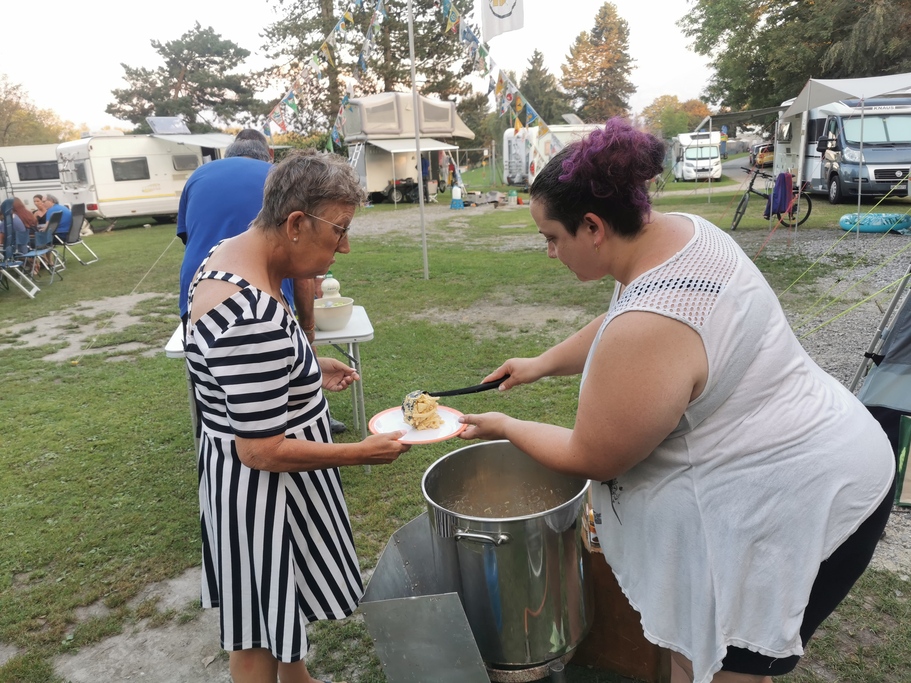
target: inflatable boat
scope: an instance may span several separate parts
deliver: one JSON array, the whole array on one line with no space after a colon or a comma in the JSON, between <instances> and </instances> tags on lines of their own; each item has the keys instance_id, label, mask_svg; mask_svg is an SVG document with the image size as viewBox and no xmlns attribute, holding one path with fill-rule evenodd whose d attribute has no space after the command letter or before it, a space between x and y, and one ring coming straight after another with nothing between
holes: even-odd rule
<instances>
[{"instance_id":1,"label":"inflatable boat","mask_svg":"<svg viewBox=\"0 0 911 683\"><path fill-rule=\"evenodd\" d=\"M858 231L864 233L878 233L895 232L904 234L911 231L911 215L891 213L872 213L862 214L858 223L858 213L844 214L839 221L839 226L846 231Z\"/></svg>"}]
</instances>

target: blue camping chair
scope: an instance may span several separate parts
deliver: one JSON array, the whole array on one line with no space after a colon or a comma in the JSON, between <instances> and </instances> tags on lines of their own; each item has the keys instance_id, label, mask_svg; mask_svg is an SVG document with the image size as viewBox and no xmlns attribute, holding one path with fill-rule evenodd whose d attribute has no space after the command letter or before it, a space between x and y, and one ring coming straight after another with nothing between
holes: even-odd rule
<instances>
[{"instance_id":1,"label":"blue camping chair","mask_svg":"<svg viewBox=\"0 0 911 683\"><path fill-rule=\"evenodd\" d=\"M2 251L0 255L0 285L9 290L11 284L19 289L32 299L40 289L26 274L23 270L24 262L17 252L27 250L28 246L21 244L21 237L18 244L13 219L13 199L6 199L0 205L0 213L2 213L3 235L4 237Z\"/></svg>"},{"instance_id":2,"label":"blue camping chair","mask_svg":"<svg viewBox=\"0 0 911 683\"><path fill-rule=\"evenodd\" d=\"M63 279L60 272L66 268L65 263L56 252L55 233L62 217L60 212L51 215L45 230L35 230L35 246L25 253L21 254L21 258L25 260L29 267L28 271L35 275L37 269L43 268L51 274L50 283L53 283L55 275Z\"/></svg>"}]
</instances>

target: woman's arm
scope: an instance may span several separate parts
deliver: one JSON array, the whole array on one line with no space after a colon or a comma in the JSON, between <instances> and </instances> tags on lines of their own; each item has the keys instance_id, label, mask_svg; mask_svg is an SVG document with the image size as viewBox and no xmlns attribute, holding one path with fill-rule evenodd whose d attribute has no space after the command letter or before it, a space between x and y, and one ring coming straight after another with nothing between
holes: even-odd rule
<instances>
[{"instance_id":1,"label":"woman's arm","mask_svg":"<svg viewBox=\"0 0 911 683\"><path fill-rule=\"evenodd\" d=\"M239 459L249 468L273 472L300 472L341 466L383 464L393 462L400 455L409 450L411 446L396 440L405 435L404 430L384 434L372 435L357 443L323 443L287 438L282 434L271 437L250 439L239 437L235 439Z\"/></svg>"},{"instance_id":2,"label":"woman's arm","mask_svg":"<svg viewBox=\"0 0 911 683\"><path fill-rule=\"evenodd\" d=\"M462 420L470 425L462 434L462 438L507 439L550 469L597 480L610 479L626 471L649 455L676 427L689 403L701 393L706 381L708 366L701 338L690 326L653 313L629 312L617 317L608 327L598 345L581 394L574 428L570 429L542 423L518 420L499 413L465 416Z\"/></svg>"}]
</instances>

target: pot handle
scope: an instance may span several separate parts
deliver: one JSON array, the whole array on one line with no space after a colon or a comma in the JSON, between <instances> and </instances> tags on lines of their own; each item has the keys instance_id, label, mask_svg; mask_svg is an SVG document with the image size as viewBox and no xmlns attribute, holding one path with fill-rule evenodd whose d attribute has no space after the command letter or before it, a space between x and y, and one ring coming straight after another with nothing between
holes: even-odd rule
<instances>
[{"instance_id":1,"label":"pot handle","mask_svg":"<svg viewBox=\"0 0 911 683\"><path fill-rule=\"evenodd\" d=\"M492 535L477 533L461 529L457 529L454 535L455 541L464 540L468 540L483 543L489 543L496 546L500 546L510 541L509 534L503 533Z\"/></svg>"}]
</instances>

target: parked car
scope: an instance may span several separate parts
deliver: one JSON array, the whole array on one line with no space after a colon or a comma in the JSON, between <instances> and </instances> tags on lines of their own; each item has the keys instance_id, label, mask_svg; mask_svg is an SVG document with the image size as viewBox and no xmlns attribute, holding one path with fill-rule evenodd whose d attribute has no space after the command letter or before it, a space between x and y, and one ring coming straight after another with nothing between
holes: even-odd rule
<instances>
[{"instance_id":1,"label":"parked car","mask_svg":"<svg viewBox=\"0 0 911 683\"><path fill-rule=\"evenodd\" d=\"M760 150L765 147L773 147L772 143L768 142L762 142L751 145L749 149L749 162L750 166L756 165L757 160L757 156Z\"/></svg>"},{"instance_id":2,"label":"parked car","mask_svg":"<svg viewBox=\"0 0 911 683\"><path fill-rule=\"evenodd\" d=\"M760 145L756 152L753 164L758 167L763 168L772 166L774 161L774 148L772 144Z\"/></svg>"}]
</instances>

